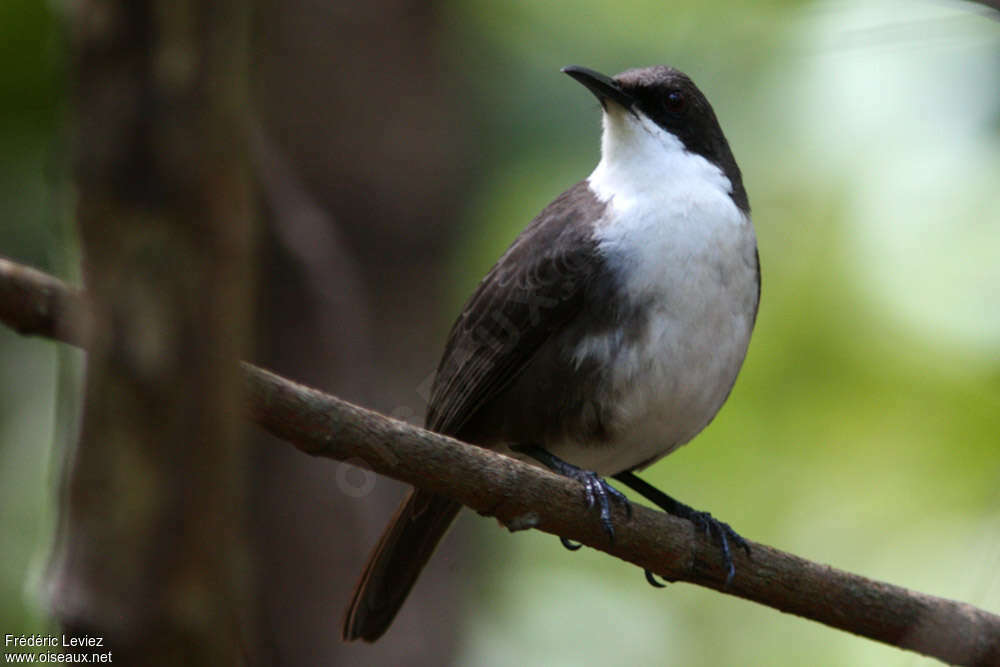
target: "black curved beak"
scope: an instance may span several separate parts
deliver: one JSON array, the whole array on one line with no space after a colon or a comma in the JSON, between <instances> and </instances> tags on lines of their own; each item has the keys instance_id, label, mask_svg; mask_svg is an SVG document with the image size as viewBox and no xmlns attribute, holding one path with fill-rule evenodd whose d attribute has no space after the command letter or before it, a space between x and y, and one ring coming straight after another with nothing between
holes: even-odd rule
<instances>
[{"instance_id":1,"label":"black curved beak","mask_svg":"<svg viewBox=\"0 0 1000 667\"><path fill-rule=\"evenodd\" d=\"M572 65L561 68L561 71L576 79L596 96L603 108L607 109L606 102L610 100L625 109L630 110L635 102L634 98L623 90L612 78L595 71L581 66Z\"/></svg>"}]
</instances>

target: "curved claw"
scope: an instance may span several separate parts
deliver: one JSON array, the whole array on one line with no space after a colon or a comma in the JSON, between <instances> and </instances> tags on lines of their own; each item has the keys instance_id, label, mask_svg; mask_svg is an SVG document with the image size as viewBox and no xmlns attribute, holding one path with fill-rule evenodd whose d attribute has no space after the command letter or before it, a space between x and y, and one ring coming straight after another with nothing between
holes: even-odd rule
<instances>
[{"instance_id":1,"label":"curved claw","mask_svg":"<svg viewBox=\"0 0 1000 667\"><path fill-rule=\"evenodd\" d=\"M730 541L743 548L747 555L751 554L750 544L726 523L716 519L707 512L697 512L690 518L696 525L702 528L710 539L714 536L719 541L724 565L727 573L725 587L730 585L735 575L735 566L733 562Z\"/></svg>"},{"instance_id":2,"label":"curved claw","mask_svg":"<svg viewBox=\"0 0 1000 667\"><path fill-rule=\"evenodd\" d=\"M655 577L657 576L649 570L645 570L645 577L648 583L652 586L656 588L666 588L668 584L658 581Z\"/></svg>"},{"instance_id":3,"label":"curved claw","mask_svg":"<svg viewBox=\"0 0 1000 667\"><path fill-rule=\"evenodd\" d=\"M628 518L632 517L632 508L627 498L619 491L610 485L595 472L585 470L566 462L542 448L535 445L520 445L511 448L541 462L552 470L558 473L582 483L584 487L585 501L588 510L597 505L601 523L607 533L610 541L614 543L614 529L611 519L611 513L609 497L613 498L624 505Z\"/></svg>"},{"instance_id":4,"label":"curved claw","mask_svg":"<svg viewBox=\"0 0 1000 667\"><path fill-rule=\"evenodd\" d=\"M583 545L580 543L575 543L567 538L563 537L559 537L560 541L564 547L568 550L572 551L576 551L580 549Z\"/></svg>"},{"instance_id":5,"label":"curved claw","mask_svg":"<svg viewBox=\"0 0 1000 667\"><path fill-rule=\"evenodd\" d=\"M732 561L732 557L726 532L716 523L713 526L720 541L724 564L727 566L727 575L725 585L728 588L735 574L735 567Z\"/></svg>"},{"instance_id":6,"label":"curved claw","mask_svg":"<svg viewBox=\"0 0 1000 667\"><path fill-rule=\"evenodd\" d=\"M730 532L730 537L739 547L743 548L747 557L752 557L752 552L750 543L741 536L726 525Z\"/></svg>"},{"instance_id":7,"label":"curved claw","mask_svg":"<svg viewBox=\"0 0 1000 667\"><path fill-rule=\"evenodd\" d=\"M629 500L622 493L609 484L595 472L576 469L578 470L563 473L583 483L585 491L585 498L588 509L598 505L600 520L612 543L614 542L614 529L611 519L610 498L622 503L626 510L627 515L630 519L632 510Z\"/></svg>"}]
</instances>

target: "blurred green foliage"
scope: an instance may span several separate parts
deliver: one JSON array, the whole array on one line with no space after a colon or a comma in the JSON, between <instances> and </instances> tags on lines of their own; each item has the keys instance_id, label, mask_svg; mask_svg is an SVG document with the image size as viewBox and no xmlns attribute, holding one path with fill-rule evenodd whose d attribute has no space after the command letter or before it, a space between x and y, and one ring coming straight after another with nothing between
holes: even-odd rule
<instances>
[{"instance_id":1,"label":"blurred green foliage","mask_svg":"<svg viewBox=\"0 0 1000 667\"><path fill-rule=\"evenodd\" d=\"M744 172L759 238L764 297L748 360L728 404L703 435L644 474L648 479L685 502L714 513L754 540L869 576L1000 612L1000 266L1000 26L970 5L937 3L675 2L452 2L439 6L442 49L469 92L462 99L477 126L466 231L455 243L456 290L439 315L448 322L474 285L520 229L557 193L588 174L598 158L599 113L592 98L557 69L574 62L612 73L633 66L667 62L689 72L711 99ZM587 550L571 554L540 533L508 535L480 521L485 578L470 585L462 664L918 665L929 661L738 600L682 585L652 590L636 569ZM64 133L64 46L58 22L44 3L6 0L0 12L0 253L64 274L72 246L67 232ZM60 383L56 345L0 332L0 631L32 632L45 621L33 603L50 520L51 476L44 452L58 429L53 401Z\"/></svg>"},{"instance_id":2,"label":"blurred green foliage","mask_svg":"<svg viewBox=\"0 0 1000 667\"><path fill-rule=\"evenodd\" d=\"M0 254L64 275L71 272L68 258L73 254L66 207L68 196L63 129L65 99L64 72L65 52L61 29L49 6L36 0L6 0L0 4L0 151ZM0 328L0 572L0 632L35 632L44 629L46 620L39 604L38 585L51 530L52 472L48 465L48 450L54 439L57 421L55 397L63 373L72 373L73 363L59 364L73 354L50 342L21 338L6 328Z\"/></svg>"},{"instance_id":3,"label":"blurred green foliage","mask_svg":"<svg viewBox=\"0 0 1000 667\"><path fill-rule=\"evenodd\" d=\"M4 148L0 162L0 191L2 211L0 218L0 252L45 266L52 266L50 253L59 249L63 226L59 208L61 199L57 181L64 174L61 125L64 111L63 65L65 54L58 25L46 5L35 0L5 0L0 6L0 143Z\"/></svg>"}]
</instances>

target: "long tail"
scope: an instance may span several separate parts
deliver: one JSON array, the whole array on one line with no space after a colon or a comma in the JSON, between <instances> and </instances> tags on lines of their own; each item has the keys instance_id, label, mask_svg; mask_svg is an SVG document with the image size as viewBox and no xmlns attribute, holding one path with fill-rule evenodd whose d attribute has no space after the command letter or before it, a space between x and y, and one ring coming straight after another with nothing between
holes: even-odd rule
<instances>
[{"instance_id":1,"label":"long tail","mask_svg":"<svg viewBox=\"0 0 1000 667\"><path fill-rule=\"evenodd\" d=\"M386 631L404 602L416 580L461 508L460 504L441 496L414 489L402 503L371 555L354 592L344 620L342 636L345 641L360 639L373 643Z\"/></svg>"}]
</instances>

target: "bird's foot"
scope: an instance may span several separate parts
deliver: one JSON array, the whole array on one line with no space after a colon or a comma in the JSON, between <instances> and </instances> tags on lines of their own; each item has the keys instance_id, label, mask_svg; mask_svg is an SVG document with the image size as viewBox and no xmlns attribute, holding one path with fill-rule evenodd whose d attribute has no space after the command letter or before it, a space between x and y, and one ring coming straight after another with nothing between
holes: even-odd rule
<instances>
[{"instance_id":1,"label":"bird's foot","mask_svg":"<svg viewBox=\"0 0 1000 667\"><path fill-rule=\"evenodd\" d=\"M611 519L611 504L612 500L622 503L628 517L630 518L632 509L628 499L619 491L609 484L595 472L580 469L562 461L562 467L554 471L581 482L584 486L585 500L588 509L598 508L601 523L608 535L610 541L614 542L614 528Z\"/></svg>"},{"instance_id":2,"label":"bird's foot","mask_svg":"<svg viewBox=\"0 0 1000 667\"><path fill-rule=\"evenodd\" d=\"M747 555L751 555L751 549L748 542L727 524L716 519L708 512L692 511L690 515L686 517L695 525L696 529L704 531L708 539L716 538L720 544L724 564L727 573L725 587L730 586L735 574L735 566L733 562L730 543L744 549ZM646 569L645 576L648 583L657 588L663 588L667 585L655 579L655 574Z\"/></svg>"},{"instance_id":3,"label":"bird's foot","mask_svg":"<svg viewBox=\"0 0 1000 667\"><path fill-rule=\"evenodd\" d=\"M709 512L692 511L689 519L697 529L704 531L707 537L717 539L720 544L723 560L727 573L725 587L729 586L735 574L735 567L733 562L730 544L734 544L744 550L748 556L752 555L749 543L726 523L715 519Z\"/></svg>"},{"instance_id":4,"label":"bird's foot","mask_svg":"<svg viewBox=\"0 0 1000 667\"><path fill-rule=\"evenodd\" d=\"M632 507L626 496L613 487L595 472L582 469L564 461L541 447L533 446L523 446L515 449L538 460L554 472L583 483L585 502L588 509L598 508L600 520L612 543L614 542L614 529L611 519L611 505L612 499L622 504L629 519L632 514ZM568 549L575 550L580 546L561 537L562 544Z\"/></svg>"},{"instance_id":5,"label":"bird's foot","mask_svg":"<svg viewBox=\"0 0 1000 667\"><path fill-rule=\"evenodd\" d=\"M692 522L698 530L703 530L710 539L714 537L719 541L727 574L725 586L729 586L734 576L735 571L730 544L743 548L747 555L752 555L749 543L726 523L717 520L708 513L695 510L689 506L677 501L638 477L633 472L627 471L614 475L616 479L646 498L668 513ZM651 572L647 571L646 576L648 582L653 586L664 587L655 580Z\"/></svg>"}]
</instances>

